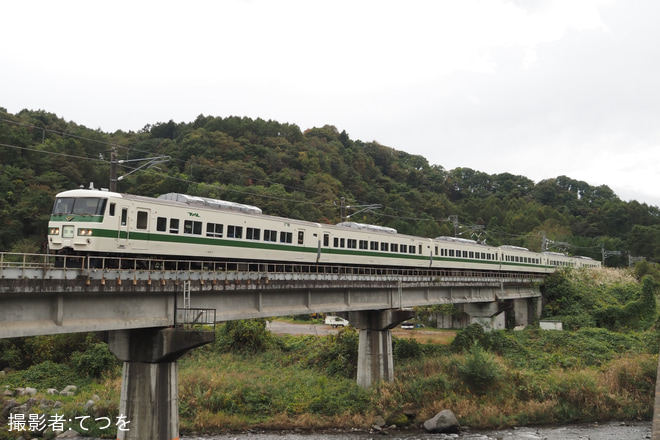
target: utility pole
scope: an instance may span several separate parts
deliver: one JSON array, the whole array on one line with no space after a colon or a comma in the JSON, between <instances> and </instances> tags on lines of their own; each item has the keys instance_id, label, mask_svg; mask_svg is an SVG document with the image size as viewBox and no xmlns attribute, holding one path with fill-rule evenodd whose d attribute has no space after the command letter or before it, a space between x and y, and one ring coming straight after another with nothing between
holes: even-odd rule
<instances>
[{"instance_id":1,"label":"utility pole","mask_svg":"<svg viewBox=\"0 0 660 440\"><path fill-rule=\"evenodd\" d=\"M113 146L111 152L111 163L110 176L109 189L112 193L117 191L117 148Z\"/></svg>"}]
</instances>

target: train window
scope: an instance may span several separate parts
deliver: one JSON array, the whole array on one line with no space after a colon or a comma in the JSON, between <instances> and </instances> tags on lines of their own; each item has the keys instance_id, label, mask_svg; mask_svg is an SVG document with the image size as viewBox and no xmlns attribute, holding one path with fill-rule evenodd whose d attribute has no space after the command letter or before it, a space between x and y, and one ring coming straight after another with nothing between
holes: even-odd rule
<instances>
[{"instance_id":1,"label":"train window","mask_svg":"<svg viewBox=\"0 0 660 440\"><path fill-rule=\"evenodd\" d=\"M404 244L400 245L400 253L407 253L408 250L407 249L408 246Z\"/></svg>"},{"instance_id":2,"label":"train window","mask_svg":"<svg viewBox=\"0 0 660 440\"><path fill-rule=\"evenodd\" d=\"M277 231L273 230L264 230L264 241L275 242L277 242Z\"/></svg>"},{"instance_id":3,"label":"train window","mask_svg":"<svg viewBox=\"0 0 660 440\"><path fill-rule=\"evenodd\" d=\"M114 203L110 203L109 210L109 215L111 216L115 216L115 210L116 204Z\"/></svg>"},{"instance_id":4,"label":"train window","mask_svg":"<svg viewBox=\"0 0 660 440\"><path fill-rule=\"evenodd\" d=\"M463 258L468 258L468 251L463 251Z\"/></svg>"},{"instance_id":5,"label":"train window","mask_svg":"<svg viewBox=\"0 0 660 440\"><path fill-rule=\"evenodd\" d=\"M178 234L179 232L179 219L175 219L173 218L171 219L170 220L170 228L169 232L173 234Z\"/></svg>"},{"instance_id":6,"label":"train window","mask_svg":"<svg viewBox=\"0 0 660 440\"><path fill-rule=\"evenodd\" d=\"M435 253L434 251L435 256L438 256L439 254L438 250L438 246L435 246Z\"/></svg>"},{"instance_id":7,"label":"train window","mask_svg":"<svg viewBox=\"0 0 660 440\"><path fill-rule=\"evenodd\" d=\"M396 243L391 243L391 252L398 252L398 244Z\"/></svg>"},{"instance_id":8,"label":"train window","mask_svg":"<svg viewBox=\"0 0 660 440\"><path fill-rule=\"evenodd\" d=\"M260 229L258 228L252 228L248 227L246 231L246 239L251 240L260 240Z\"/></svg>"},{"instance_id":9,"label":"train window","mask_svg":"<svg viewBox=\"0 0 660 440\"><path fill-rule=\"evenodd\" d=\"M359 249L365 250L368 249L368 241L366 240L360 240L359 243Z\"/></svg>"},{"instance_id":10,"label":"train window","mask_svg":"<svg viewBox=\"0 0 660 440\"><path fill-rule=\"evenodd\" d=\"M185 222L184 220L184 234L202 235L202 222L194 221L190 220L186 220Z\"/></svg>"},{"instance_id":11,"label":"train window","mask_svg":"<svg viewBox=\"0 0 660 440\"><path fill-rule=\"evenodd\" d=\"M126 226L127 224L128 212L128 208L122 208L121 220L121 224L122 226Z\"/></svg>"},{"instance_id":12,"label":"train window","mask_svg":"<svg viewBox=\"0 0 660 440\"><path fill-rule=\"evenodd\" d=\"M138 211L137 213L137 217L136 228L144 230L147 229L148 225L148 212L144 211Z\"/></svg>"},{"instance_id":13,"label":"train window","mask_svg":"<svg viewBox=\"0 0 660 440\"><path fill-rule=\"evenodd\" d=\"M384 242L381 242L380 245L381 245L381 249L380 250L385 252L389 251L389 244Z\"/></svg>"},{"instance_id":14,"label":"train window","mask_svg":"<svg viewBox=\"0 0 660 440\"><path fill-rule=\"evenodd\" d=\"M418 254L419 252L419 254L423 254L423 247L420 243L418 246L419 250Z\"/></svg>"},{"instance_id":15,"label":"train window","mask_svg":"<svg viewBox=\"0 0 660 440\"><path fill-rule=\"evenodd\" d=\"M333 244L333 245L335 248L339 247L339 239L338 237L334 237Z\"/></svg>"},{"instance_id":16,"label":"train window","mask_svg":"<svg viewBox=\"0 0 660 440\"><path fill-rule=\"evenodd\" d=\"M378 242L372 241L370 243L370 250L378 250Z\"/></svg>"},{"instance_id":17,"label":"train window","mask_svg":"<svg viewBox=\"0 0 660 440\"><path fill-rule=\"evenodd\" d=\"M357 240L353 239L347 239L347 247L350 249L356 249L357 247Z\"/></svg>"},{"instance_id":18,"label":"train window","mask_svg":"<svg viewBox=\"0 0 660 440\"><path fill-rule=\"evenodd\" d=\"M340 247L343 248L345 247L345 240L346 239L342 238L340 240Z\"/></svg>"},{"instance_id":19,"label":"train window","mask_svg":"<svg viewBox=\"0 0 660 440\"><path fill-rule=\"evenodd\" d=\"M206 236L210 237L221 238L223 237L223 224L221 224L207 223L207 229Z\"/></svg>"},{"instance_id":20,"label":"train window","mask_svg":"<svg viewBox=\"0 0 660 440\"><path fill-rule=\"evenodd\" d=\"M473 251L469 251L468 256L468 257L472 259L473 257L474 259L474 253Z\"/></svg>"},{"instance_id":21,"label":"train window","mask_svg":"<svg viewBox=\"0 0 660 440\"><path fill-rule=\"evenodd\" d=\"M450 257L454 257L455 255L455 251L453 249L449 249L448 252L448 253Z\"/></svg>"},{"instance_id":22,"label":"train window","mask_svg":"<svg viewBox=\"0 0 660 440\"><path fill-rule=\"evenodd\" d=\"M323 239L323 246L328 247L329 245L330 240L329 239L329 234L324 234Z\"/></svg>"},{"instance_id":23,"label":"train window","mask_svg":"<svg viewBox=\"0 0 660 440\"><path fill-rule=\"evenodd\" d=\"M292 233L290 232L280 232L280 242L283 243L292 243Z\"/></svg>"},{"instance_id":24,"label":"train window","mask_svg":"<svg viewBox=\"0 0 660 440\"><path fill-rule=\"evenodd\" d=\"M156 226L157 231L163 232L167 230L167 218L163 217L157 217L157 222Z\"/></svg>"},{"instance_id":25,"label":"train window","mask_svg":"<svg viewBox=\"0 0 660 440\"><path fill-rule=\"evenodd\" d=\"M105 207L108 199L96 198L90 198L85 197L81 198L57 198L52 214L59 215L73 214L80 215L103 215L105 211Z\"/></svg>"},{"instance_id":26,"label":"train window","mask_svg":"<svg viewBox=\"0 0 660 440\"><path fill-rule=\"evenodd\" d=\"M298 243L299 245L303 245L304 243L304 231L298 231Z\"/></svg>"},{"instance_id":27,"label":"train window","mask_svg":"<svg viewBox=\"0 0 660 440\"><path fill-rule=\"evenodd\" d=\"M411 254L415 254L415 247L414 245L410 245L409 248L409 253Z\"/></svg>"},{"instance_id":28,"label":"train window","mask_svg":"<svg viewBox=\"0 0 660 440\"><path fill-rule=\"evenodd\" d=\"M234 238L241 239L242 237L243 228L240 226L229 225L227 231L227 237L230 238Z\"/></svg>"}]
</instances>

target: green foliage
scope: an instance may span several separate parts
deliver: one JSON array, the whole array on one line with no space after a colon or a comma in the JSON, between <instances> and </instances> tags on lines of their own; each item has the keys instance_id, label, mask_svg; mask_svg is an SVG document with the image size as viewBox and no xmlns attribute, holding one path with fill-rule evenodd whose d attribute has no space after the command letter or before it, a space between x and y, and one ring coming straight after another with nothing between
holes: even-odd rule
<instances>
[{"instance_id":1,"label":"green foliage","mask_svg":"<svg viewBox=\"0 0 660 440\"><path fill-rule=\"evenodd\" d=\"M651 263L645 260L643 260L635 264L633 271L634 275L637 280L641 281L644 276L649 275L653 277L656 282L660 282L660 265L656 263Z\"/></svg>"},{"instance_id":2,"label":"green foliage","mask_svg":"<svg viewBox=\"0 0 660 440\"><path fill-rule=\"evenodd\" d=\"M475 344L479 344L483 345L486 339L486 335L483 326L477 323L475 323L458 332L456 336L450 345L452 352L463 352L469 350L475 346Z\"/></svg>"},{"instance_id":3,"label":"green foliage","mask_svg":"<svg viewBox=\"0 0 660 440\"><path fill-rule=\"evenodd\" d=\"M116 368L119 366L119 362L109 349L106 343L94 343L83 352L75 352L71 355L70 364L74 371L83 377L100 378L103 374Z\"/></svg>"},{"instance_id":4,"label":"green foliage","mask_svg":"<svg viewBox=\"0 0 660 440\"><path fill-rule=\"evenodd\" d=\"M623 299L633 299L621 304L606 305L596 310L594 314L596 319L600 326L614 330L635 329L646 329L655 323L657 317L657 306L655 294L655 288L656 284L652 277L647 275L642 280L641 293L638 288L635 294L628 295Z\"/></svg>"},{"instance_id":5,"label":"green foliage","mask_svg":"<svg viewBox=\"0 0 660 440\"><path fill-rule=\"evenodd\" d=\"M485 350L478 342L474 342L468 353L465 356L463 360L456 361L455 368L460 378L467 387L475 394L484 394L490 389L498 386L498 382L503 378L503 370L492 355Z\"/></svg>"},{"instance_id":6,"label":"green foliage","mask_svg":"<svg viewBox=\"0 0 660 440\"><path fill-rule=\"evenodd\" d=\"M416 340L412 338L405 339L401 338L393 338L393 354L395 359L399 360L417 358L421 357L423 353L422 345Z\"/></svg>"},{"instance_id":7,"label":"green foliage","mask_svg":"<svg viewBox=\"0 0 660 440\"><path fill-rule=\"evenodd\" d=\"M39 389L54 388L60 390L69 385L73 385L80 386L88 383L88 379L79 376L71 368L66 365L56 363L52 361L45 361L30 367L26 370L16 371L9 374L3 383L9 384L13 387L31 387Z\"/></svg>"},{"instance_id":8,"label":"green foliage","mask_svg":"<svg viewBox=\"0 0 660 440\"><path fill-rule=\"evenodd\" d=\"M216 344L223 349L239 353L257 353L265 350L270 346L272 341L270 332L266 328L267 323L265 319L253 319L249 320L242 320L228 321L220 328Z\"/></svg>"},{"instance_id":9,"label":"green foliage","mask_svg":"<svg viewBox=\"0 0 660 440\"><path fill-rule=\"evenodd\" d=\"M561 320L565 330L576 330L589 327L602 327L614 331L644 330L652 326L658 317L656 298L656 282L651 275L644 276L640 285L629 278L626 282L611 283L607 285L596 279L598 272L564 270L547 277L544 289L546 304L544 311L545 316ZM643 269L636 273L642 273Z\"/></svg>"},{"instance_id":10,"label":"green foliage","mask_svg":"<svg viewBox=\"0 0 660 440\"><path fill-rule=\"evenodd\" d=\"M358 352L359 336L356 330L351 327L343 327L336 335L328 337L324 340L324 344L318 356L318 360L321 365L325 366L325 371L328 375L349 378L355 378L357 374L357 356Z\"/></svg>"}]
</instances>

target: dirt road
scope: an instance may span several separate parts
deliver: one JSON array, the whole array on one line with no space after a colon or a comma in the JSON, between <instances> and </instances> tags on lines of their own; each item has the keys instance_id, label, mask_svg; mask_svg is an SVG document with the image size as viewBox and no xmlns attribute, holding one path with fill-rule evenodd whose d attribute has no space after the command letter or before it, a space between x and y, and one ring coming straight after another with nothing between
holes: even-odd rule
<instances>
[{"instance_id":1,"label":"dirt road","mask_svg":"<svg viewBox=\"0 0 660 440\"><path fill-rule=\"evenodd\" d=\"M330 326L321 324L296 324L275 320L269 321L267 327L273 334L286 334L301 335L303 334L320 336L337 333L339 329L334 328ZM419 329L407 330L398 327L392 330L393 336L406 339L411 338L423 343L449 344L456 335L456 331L443 331Z\"/></svg>"}]
</instances>

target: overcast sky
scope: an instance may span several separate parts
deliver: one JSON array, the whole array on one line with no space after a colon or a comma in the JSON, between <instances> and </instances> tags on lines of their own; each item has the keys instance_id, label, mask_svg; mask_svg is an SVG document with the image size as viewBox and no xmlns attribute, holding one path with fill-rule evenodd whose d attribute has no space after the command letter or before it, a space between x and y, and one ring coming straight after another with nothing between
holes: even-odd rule
<instances>
[{"instance_id":1,"label":"overcast sky","mask_svg":"<svg viewBox=\"0 0 660 440\"><path fill-rule=\"evenodd\" d=\"M136 131L151 123L194 121L198 115L258 117L296 124L303 130L329 124L346 131L353 140L373 141L426 158L448 170L464 166L491 174L508 172L538 181L563 175L595 185L607 184L622 199L660 205L660 0L442 0L370 1L350 0L98 1L21 1L4 3L0 52L0 106L15 114L22 109L44 110L92 129Z\"/></svg>"}]
</instances>

